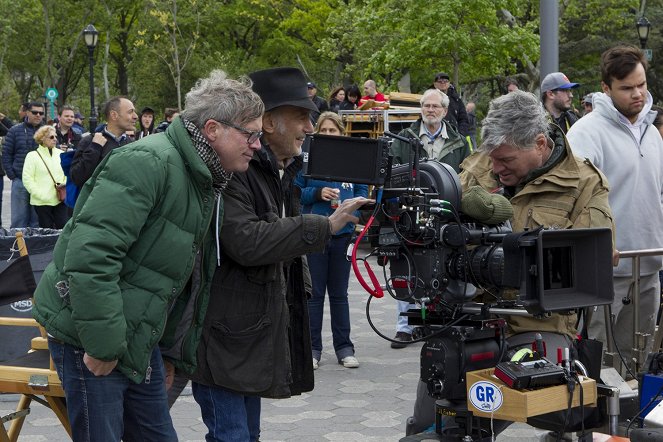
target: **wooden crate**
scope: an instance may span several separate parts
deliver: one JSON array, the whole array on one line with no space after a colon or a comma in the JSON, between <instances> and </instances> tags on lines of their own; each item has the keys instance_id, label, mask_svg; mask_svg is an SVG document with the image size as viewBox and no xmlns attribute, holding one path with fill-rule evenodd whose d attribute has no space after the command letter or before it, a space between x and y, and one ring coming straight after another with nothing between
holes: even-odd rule
<instances>
[{"instance_id":1,"label":"wooden crate","mask_svg":"<svg viewBox=\"0 0 663 442\"><path fill-rule=\"evenodd\" d=\"M515 390L510 388L494 375L494 368L467 372L467 401L468 409L478 416L513 421L526 422L528 417L535 416L555 411L566 410L568 406L568 391L566 385L555 386L532 390ZM482 409L479 404L474 405L471 391L475 383L475 401L477 388L487 387L493 399L501 392L501 405L492 412ZM597 394L596 383L593 379L585 378L581 383L583 390L583 402L585 406L592 407L596 406ZM579 396L580 388L576 384L573 396L572 406L577 407L580 403ZM497 393L491 390L490 384L492 384ZM498 401L490 401L494 404ZM479 384L483 382L488 384Z\"/></svg>"}]
</instances>

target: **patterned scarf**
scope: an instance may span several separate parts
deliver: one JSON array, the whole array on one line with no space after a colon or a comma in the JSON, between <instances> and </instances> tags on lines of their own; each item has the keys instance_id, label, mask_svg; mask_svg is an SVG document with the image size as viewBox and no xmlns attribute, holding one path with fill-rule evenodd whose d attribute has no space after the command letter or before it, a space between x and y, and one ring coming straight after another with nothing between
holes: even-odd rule
<instances>
[{"instance_id":1,"label":"patterned scarf","mask_svg":"<svg viewBox=\"0 0 663 442\"><path fill-rule=\"evenodd\" d=\"M191 137L193 145L197 152L208 168L212 176L214 194L218 197L225 188L232 177L232 172L228 172L224 170L216 153L205 138L199 129L190 121L182 119L184 125Z\"/></svg>"}]
</instances>

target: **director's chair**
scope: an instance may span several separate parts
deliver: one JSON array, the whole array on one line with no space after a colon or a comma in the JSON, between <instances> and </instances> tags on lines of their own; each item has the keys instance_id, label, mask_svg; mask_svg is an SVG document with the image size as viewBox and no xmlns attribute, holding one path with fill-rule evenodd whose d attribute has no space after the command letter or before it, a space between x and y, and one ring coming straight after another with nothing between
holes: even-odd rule
<instances>
[{"instance_id":1,"label":"director's chair","mask_svg":"<svg viewBox=\"0 0 663 442\"><path fill-rule=\"evenodd\" d=\"M32 339L30 348L26 353L11 360L0 362L0 393L20 394L20 398L16 409L13 413L0 417L0 442L16 442L26 417L30 412L30 406L33 400L53 410L66 432L71 436L71 429L67 415L63 389L48 350L46 331L33 318L0 317L0 327L6 326L35 327L39 330L39 336ZM25 242L22 232L16 232L15 244L20 256L12 262L4 271L0 272L0 306L31 298L36 285ZM8 431L5 424L9 424Z\"/></svg>"}]
</instances>

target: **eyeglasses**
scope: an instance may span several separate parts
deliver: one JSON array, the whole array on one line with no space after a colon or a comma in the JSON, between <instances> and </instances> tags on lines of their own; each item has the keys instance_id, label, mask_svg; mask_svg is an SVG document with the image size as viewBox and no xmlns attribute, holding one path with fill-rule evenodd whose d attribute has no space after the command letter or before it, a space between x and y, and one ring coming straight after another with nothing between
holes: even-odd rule
<instances>
[{"instance_id":1,"label":"eyeglasses","mask_svg":"<svg viewBox=\"0 0 663 442\"><path fill-rule=\"evenodd\" d=\"M248 135L247 140L247 144L252 144L259 139L263 135L263 131L252 131L247 129L222 120L213 120L222 124L235 129L243 133Z\"/></svg>"},{"instance_id":2,"label":"eyeglasses","mask_svg":"<svg viewBox=\"0 0 663 442\"><path fill-rule=\"evenodd\" d=\"M30 112L34 115L44 115L45 113L44 111L40 111L30 110Z\"/></svg>"},{"instance_id":3,"label":"eyeglasses","mask_svg":"<svg viewBox=\"0 0 663 442\"><path fill-rule=\"evenodd\" d=\"M435 104L424 104L422 107L422 108L427 109L441 109L443 106Z\"/></svg>"},{"instance_id":4,"label":"eyeglasses","mask_svg":"<svg viewBox=\"0 0 663 442\"><path fill-rule=\"evenodd\" d=\"M434 81L437 83L449 83L449 79L441 78L443 79L438 79Z\"/></svg>"}]
</instances>

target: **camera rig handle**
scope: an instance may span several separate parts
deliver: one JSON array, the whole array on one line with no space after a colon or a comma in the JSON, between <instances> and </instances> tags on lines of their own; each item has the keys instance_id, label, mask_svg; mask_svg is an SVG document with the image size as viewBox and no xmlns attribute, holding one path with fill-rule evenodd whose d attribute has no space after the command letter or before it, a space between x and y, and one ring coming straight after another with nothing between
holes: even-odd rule
<instances>
[{"instance_id":1,"label":"camera rig handle","mask_svg":"<svg viewBox=\"0 0 663 442\"><path fill-rule=\"evenodd\" d=\"M419 188L420 186L419 166L420 160L420 150L423 146L423 142L414 135L410 137L404 137L385 130L384 135L408 143L414 154L414 158L410 157L409 167L411 171L410 182L410 188Z\"/></svg>"}]
</instances>

